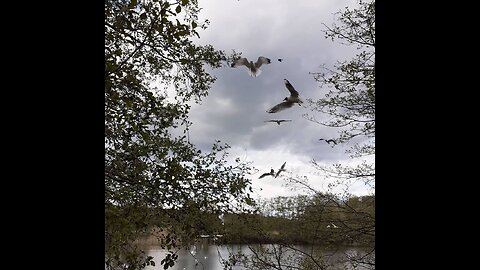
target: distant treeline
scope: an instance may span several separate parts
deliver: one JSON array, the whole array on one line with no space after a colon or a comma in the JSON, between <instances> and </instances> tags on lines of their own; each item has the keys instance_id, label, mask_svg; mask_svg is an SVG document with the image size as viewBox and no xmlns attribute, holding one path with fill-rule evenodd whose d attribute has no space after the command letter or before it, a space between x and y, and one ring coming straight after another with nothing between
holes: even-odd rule
<instances>
[{"instance_id":1,"label":"distant treeline","mask_svg":"<svg viewBox=\"0 0 480 270\"><path fill-rule=\"evenodd\" d=\"M311 197L304 196L286 197L278 197L268 200L264 200L258 203L258 209L253 213L217 213L199 212L202 216L202 222L196 225L195 230L201 235L212 235L211 241L220 244L242 244L279 243L325 245L357 245L370 246L374 245L375 227L375 196L352 197L344 201L329 196L319 195ZM159 226L166 217L175 216L175 211L162 209L162 214L158 214ZM212 237L215 235L222 235L219 237ZM165 215L166 211L170 214Z\"/></svg>"}]
</instances>

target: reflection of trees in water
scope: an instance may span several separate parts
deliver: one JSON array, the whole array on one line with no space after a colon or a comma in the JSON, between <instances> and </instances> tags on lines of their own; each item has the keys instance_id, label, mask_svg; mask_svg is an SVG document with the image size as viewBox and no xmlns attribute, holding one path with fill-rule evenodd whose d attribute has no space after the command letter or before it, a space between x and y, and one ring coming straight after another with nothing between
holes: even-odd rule
<instances>
[{"instance_id":1,"label":"reflection of trees in water","mask_svg":"<svg viewBox=\"0 0 480 270\"><path fill-rule=\"evenodd\" d=\"M243 254L233 253L226 262L225 266L236 265L240 262L249 269L290 269L284 267L298 267L298 269L329 269L341 262L351 268L355 266L360 269L373 269L375 264L374 252L375 244L375 196L351 196L347 200L334 195L317 192L310 196L303 196L276 198L267 203L269 216L264 215L238 215L235 219L230 215L226 220L225 238L234 242L246 244L255 243L275 243L275 245L255 245L248 246L248 256L243 250Z\"/></svg>"},{"instance_id":2,"label":"reflection of trees in water","mask_svg":"<svg viewBox=\"0 0 480 270\"><path fill-rule=\"evenodd\" d=\"M355 269L367 269L374 268L375 266L375 248L373 247L374 248L367 249L363 252L359 252L358 250L350 250L345 253L346 255L346 263L350 265Z\"/></svg>"},{"instance_id":3,"label":"reflection of trees in water","mask_svg":"<svg viewBox=\"0 0 480 270\"><path fill-rule=\"evenodd\" d=\"M303 246L283 244L273 244L269 245L250 245L243 249L236 252L230 251L228 262L223 265L230 266L235 265L241 267L240 269L250 269L254 270L269 269L372 269L371 265L365 265L364 261L368 258L374 262L375 256L374 249L356 247L352 248L340 248L333 250L318 246Z\"/></svg>"},{"instance_id":4,"label":"reflection of trees in water","mask_svg":"<svg viewBox=\"0 0 480 270\"><path fill-rule=\"evenodd\" d=\"M197 270L222 270L227 269L238 270L294 269L355 269L362 270L367 268L360 266L355 267L344 255L355 256L365 256L369 250L357 247L334 250L330 250L316 246L296 245L298 246L274 245L210 245L197 243L197 244L177 251L178 259L173 268L168 268L174 270L194 269ZM162 249L156 249L152 248L147 254L152 256L157 260L164 257L168 252ZM317 257L322 257L322 263L310 261L307 254L316 254ZM146 270L163 269L163 267L158 263L156 267L147 267ZM256 257L261 252L265 252L263 255L269 254L269 257L265 256ZM195 249L195 256L190 252Z\"/></svg>"}]
</instances>

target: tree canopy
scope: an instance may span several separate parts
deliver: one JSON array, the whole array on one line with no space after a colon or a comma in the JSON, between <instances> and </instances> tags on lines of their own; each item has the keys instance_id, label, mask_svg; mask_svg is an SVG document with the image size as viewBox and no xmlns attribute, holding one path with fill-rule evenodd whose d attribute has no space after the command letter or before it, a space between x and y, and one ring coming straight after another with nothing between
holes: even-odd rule
<instances>
[{"instance_id":1,"label":"tree canopy","mask_svg":"<svg viewBox=\"0 0 480 270\"><path fill-rule=\"evenodd\" d=\"M215 68L220 67L226 58L225 52L216 50L211 45L199 46L192 41L200 29L206 28L208 21L202 23L198 21L199 6L196 0L167 1L163 0L105 0L105 211L105 260L107 269L139 269L155 262L133 244L135 240L157 228L163 232L158 235L163 247L170 249L188 243L197 236L203 227L201 214L207 212L212 213L229 212L234 207L251 203L248 191L250 183L244 176L250 168L244 163L227 164L226 160L228 145L212 140L212 150L206 154L198 150L183 136L172 136L172 130L188 124L189 100L199 101L208 94L208 89L216 79L205 71L205 65ZM162 262L166 266L172 266L176 258L172 255Z\"/></svg>"}]
</instances>

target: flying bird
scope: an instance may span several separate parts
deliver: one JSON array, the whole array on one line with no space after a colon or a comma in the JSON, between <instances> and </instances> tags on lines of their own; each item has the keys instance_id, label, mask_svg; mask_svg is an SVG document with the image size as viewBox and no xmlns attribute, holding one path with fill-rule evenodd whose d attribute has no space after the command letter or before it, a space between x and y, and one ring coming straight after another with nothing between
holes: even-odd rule
<instances>
[{"instance_id":1,"label":"flying bird","mask_svg":"<svg viewBox=\"0 0 480 270\"><path fill-rule=\"evenodd\" d=\"M286 162L284 162L284 163L281 167L277 172L275 175L275 178L277 178L282 171L287 171L283 168L285 168Z\"/></svg>"},{"instance_id":2,"label":"flying bird","mask_svg":"<svg viewBox=\"0 0 480 270\"><path fill-rule=\"evenodd\" d=\"M336 228L334 229L339 228L338 226L333 223L329 224L331 225L327 225L327 228Z\"/></svg>"},{"instance_id":3,"label":"flying bird","mask_svg":"<svg viewBox=\"0 0 480 270\"><path fill-rule=\"evenodd\" d=\"M272 176L276 178L278 177L281 172L286 171L285 168L286 162L284 162L280 169L275 173L274 169L273 168L267 173L263 173L259 178L259 179L263 178L267 176Z\"/></svg>"},{"instance_id":4,"label":"flying bird","mask_svg":"<svg viewBox=\"0 0 480 270\"><path fill-rule=\"evenodd\" d=\"M271 113L275 113L291 107L296 103L299 104L304 102L299 98L299 94L286 78L284 81L286 87L289 91L290 92L290 96L285 98L282 102L276 105L266 112Z\"/></svg>"},{"instance_id":5,"label":"flying bird","mask_svg":"<svg viewBox=\"0 0 480 270\"><path fill-rule=\"evenodd\" d=\"M262 174L259 178L260 180L262 178L271 175L269 176L274 176L275 174L274 170L272 169L271 168L270 172Z\"/></svg>"},{"instance_id":6,"label":"flying bird","mask_svg":"<svg viewBox=\"0 0 480 270\"><path fill-rule=\"evenodd\" d=\"M284 60L282 59L278 59L279 62L282 62Z\"/></svg>"},{"instance_id":7,"label":"flying bird","mask_svg":"<svg viewBox=\"0 0 480 270\"><path fill-rule=\"evenodd\" d=\"M274 122L278 124L279 126L281 122L289 122L293 120L286 120L280 119L282 120L277 120L271 119L273 120L267 120L263 122Z\"/></svg>"},{"instance_id":8,"label":"flying bird","mask_svg":"<svg viewBox=\"0 0 480 270\"><path fill-rule=\"evenodd\" d=\"M322 140L328 143L329 144L333 143L335 146L337 143L335 140L331 139L320 139L318 140Z\"/></svg>"},{"instance_id":9,"label":"flying bird","mask_svg":"<svg viewBox=\"0 0 480 270\"><path fill-rule=\"evenodd\" d=\"M260 75L262 71L259 69L262 65L263 64L270 64L271 60L268 58L261 56L260 56L254 64L253 61L249 61L245 58L241 58L234 61L231 65L231 67L235 68L242 65L247 67L249 75L253 77L256 77Z\"/></svg>"}]
</instances>

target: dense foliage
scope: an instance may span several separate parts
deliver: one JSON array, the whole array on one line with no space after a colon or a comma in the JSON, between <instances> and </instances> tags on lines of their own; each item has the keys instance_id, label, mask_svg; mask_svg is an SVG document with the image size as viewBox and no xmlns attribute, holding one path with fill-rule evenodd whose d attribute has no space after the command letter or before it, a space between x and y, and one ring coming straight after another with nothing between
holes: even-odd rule
<instances>
[{"instance_id":1,"label":"dense foliage","mask_svg":"<svg viewBox=\"0 0 480 270\"><path fill-rule=\"evenodd\" d=\"M199 35L198 30L206 27L206 23L200 23L196 17L199 10L197 0L166 1L162 0L105 0L105 207L105 259L107 269L139 269L154 262L132 243L140 236L150 232L155 228L160 228L163 233L157 235L167 249L192 242L204 230L202 213L230 212L233 207L252 203L248 194L249 182L244 176L249 169L244 163L227 164L226 159L228 145L215 141L210 152L204 153L197 149L182 136L171 135L172 130L186 126L190 100L199 101L208 94L208 88L216 80L205 71L204 65L217 69L226 58L222 51L215 50L210 46L200 46L192 43L192 37ZM162 262L170 267L174 264L175 256L170 256Z\"/></svg>"},{"instance_id":2,"label":"dense foliage","mask_svg":"<svg viewBox=\"0 0 480 270\"><path fill-rule=\"evenodd\" d=\"M375 196L350 197L346 202L332 195L318 194L314 196L277 197L267 200L265 204L259 208L259 214L236 214L226 215L224 219L224 227L218 226L218 220L216 228L223 228L218 232L224 236L220 242L226 244L243 244L276 243L296 245L300 244L309 245L318 245L328 248L340 246L371 246L374 242L374 232L372 227L364 227L365 219L375 220ZM302 204L290 204L301 200Z\"/></svg>"}]
</instances>

